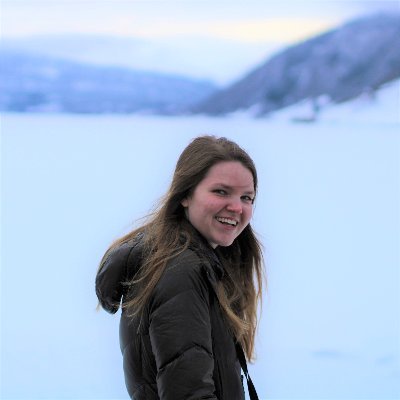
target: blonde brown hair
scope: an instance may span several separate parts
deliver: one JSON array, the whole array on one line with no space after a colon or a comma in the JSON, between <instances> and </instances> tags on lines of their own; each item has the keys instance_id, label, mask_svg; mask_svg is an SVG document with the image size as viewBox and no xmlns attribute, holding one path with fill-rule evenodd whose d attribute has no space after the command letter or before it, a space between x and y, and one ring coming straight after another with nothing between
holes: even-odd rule
<instances>
[{"instance_id":1,"label":"blonde brown hair","mask_svg":"<svg viewBox=\"0 0 400 400\"><path fill-rule=\"evenodd\" d=\"M132 281L125 283L135 290L135 296L123 304L129 315L134 316L142 312L153 290L160 279L168 262L186 249L190 243L193 230L187 221L181 201L191 195L198 184L203 180L210 168L218 162L227 161L238 161L252 172L255 193L257 190L258 179L254 163L247 153L235 143L225 138L217 138L213 136L201 136L193 140L184 150L178 159L171 184L158 209L149 216L148 222L117 240L109 247L100 264L101 267L113 249L143 233L144 252L145 256L140 268ZM216 251L227 272L219 283L218 296L220 304L230 328L243 347L248 359L252 359L254 355L254 346L257 321L257 306L262 296L262 253L261 246L249 224L229 247L218 247Z\"/></svg>"}]
</instances>

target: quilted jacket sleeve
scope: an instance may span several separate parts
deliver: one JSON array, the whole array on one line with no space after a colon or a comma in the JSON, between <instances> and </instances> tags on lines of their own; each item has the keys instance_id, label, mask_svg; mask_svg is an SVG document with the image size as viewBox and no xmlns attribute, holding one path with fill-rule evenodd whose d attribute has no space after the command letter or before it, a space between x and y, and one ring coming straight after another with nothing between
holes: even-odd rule
<instances>
[{"instance_id":1,"label":"quilted jacket sleeve","mask_svg":"<svg viewBox=\"0 0 400 400\"><path fill-rule=\"evenodd\" d=\"M214 363L212 350L211 327L209 309L209 291L206 279L195 255L184 253L169 265L155 289L149 307L149 331L152 348L156 360L157 370L157 384L160 400L177 400L216 399L213 377Z\"/></svg>"}]
</instances>

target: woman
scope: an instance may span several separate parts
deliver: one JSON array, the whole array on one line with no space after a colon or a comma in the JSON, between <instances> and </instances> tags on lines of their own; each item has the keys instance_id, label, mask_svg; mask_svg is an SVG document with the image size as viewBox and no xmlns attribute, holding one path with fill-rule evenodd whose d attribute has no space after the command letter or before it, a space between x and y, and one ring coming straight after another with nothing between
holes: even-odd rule
<instances>
[{"instance_id":1,"label":"woman","mask_svg":"<svg viewBox=\"0 0 400 400\"><path fill-rule=\"evenodd\" d=\"M122 312L120 324L120 342L123 359L126 387L133 400L175 400L198 399L243 400L244 396L240 368L245 372L252 400L257 396L247 372L245 357L250 361L253 356L258 302L261 298L262 266L261 247L252 230L250 223L257 186L257 174L253 161L237 144L224 138L204 136L195 139L184 150L178 160L171 185L158 210L152 215L147 223L116 241L103 256L96 279L96 292L102 307L110 313L117 312L122 299Z\"/></svg>"}]
</instances>

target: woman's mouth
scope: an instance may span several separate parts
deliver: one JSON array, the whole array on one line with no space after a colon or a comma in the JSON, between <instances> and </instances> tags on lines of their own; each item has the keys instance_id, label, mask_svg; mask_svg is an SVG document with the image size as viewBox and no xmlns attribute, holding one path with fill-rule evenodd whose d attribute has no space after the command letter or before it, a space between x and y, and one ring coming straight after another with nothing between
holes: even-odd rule
<instances>
[{"instance_id":1,"label":"woman's mouth","mask_svg":"<svg viewBox=\"0 0 400 400\"><path fill-rule=\"evenodd\" d=\"M232 226L232 227L236 227L238 223L239 222L231 218L222 217L218 217L217 215L216 220L225 225Z\"/></svg>"}]
</instances>

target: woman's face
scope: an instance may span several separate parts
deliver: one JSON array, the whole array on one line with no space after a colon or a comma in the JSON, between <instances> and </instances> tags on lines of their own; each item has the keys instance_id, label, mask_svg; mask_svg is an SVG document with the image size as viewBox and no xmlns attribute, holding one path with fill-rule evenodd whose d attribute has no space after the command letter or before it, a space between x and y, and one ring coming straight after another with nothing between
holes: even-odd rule
<instances>
[{"instance_id":1,"label":"woman's face","mask_svg":"<svg viewBox=\"0 0 400 400\"><path fill-rule=\"evenodd\" d=\"M190 222L204 237L214 249L218 246L229 246L248 224L252 216L253 204L253 200L255 195L253 177L251 171L245 167L240 162L234 161L228 161L224 162L220 162L212 166L205 177L196 187L191 196L183 200L181 203L185 209L187 217Z\"/></svg>"}]
</instances>

